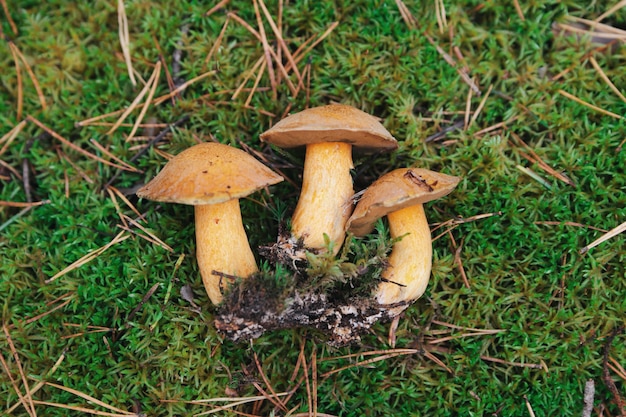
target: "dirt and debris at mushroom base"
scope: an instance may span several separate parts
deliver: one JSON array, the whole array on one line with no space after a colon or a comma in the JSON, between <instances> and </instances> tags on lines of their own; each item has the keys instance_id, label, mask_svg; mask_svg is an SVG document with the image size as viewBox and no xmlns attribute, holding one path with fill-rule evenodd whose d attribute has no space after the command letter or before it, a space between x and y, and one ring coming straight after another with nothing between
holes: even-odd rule
<instances>
[{"instance_id":1,"label":"dirt and debris at mushroom base","mask_svg":"<svg viewBox=\"0 0 626 417\"><path fill-rule=\"evenodd\" d=\"M365 239L356 239L349 235L341 252L334 257L332 250L316 253L305 250L301 241L295 243L292 249L297 256L286 254L283 246L277 243L262 248L261 253L265 258L260 272L244 280L240 280L230 287L216 313L215 327L232 341L244 341L259 337L267 331L292 328L307 328L316 330L327 339L327 343L336 347L359 342L361 335L378 322L389 321L407 308L410 303L400 303L389 305L381 305L370 295L382 280L381 274L387 265L387 257L393 244L387 234L383 223L379 222L377 228L379 232Z\"/></svg>"}]
</instances>

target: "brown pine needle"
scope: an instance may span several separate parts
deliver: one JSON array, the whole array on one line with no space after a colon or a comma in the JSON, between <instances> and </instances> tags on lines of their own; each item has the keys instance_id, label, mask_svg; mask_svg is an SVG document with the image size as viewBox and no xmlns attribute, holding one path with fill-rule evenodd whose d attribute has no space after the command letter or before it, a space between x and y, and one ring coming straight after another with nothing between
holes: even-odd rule
<instances>
[{"instance_id":1,"label":"brown pine needle","mask_svg":"<svg viewBox=\"0 0 626 417\"><path fill-rule=\"evenodd\" d=\"M494 329L486 329L478 331L460 334L456 335L452 335L428 341L428 344L434 345L453 340L461 338L480 336L495 334L507 331L506 330Z\"/></svg>"},{"instance_id":2,"label":"brown pine needle","mask_svg":"<svg viewBox=\"0 0 626 417\"><path fill-rule=\"evenodd\" d=\"M37 416L34 413L34 409L31 409L32 404L28 402L19 389L18 385L13 377L6 361L1 351L0 352L0 365L2 365L3 369L7 375L12 386L17 395L19 400L19 404L21 404L31 417ZM15 407L19 405L17 404L16 403Z\"/></svg>"},{"instance_id":3,"label":"brown pine needle","mask_svg":"<svg viewBox=\"0 0 626 417\"><path fill-rule=\"evenodd\" d=\"M254 94L262 77L266 67L266 62L264 59L261 63L261 67L260 67L256 78L252 88L244 104L244 108L250 106L251 101Z\"/></svg>"},{"instance_id":4,"label":"brown pine needle","mask_svg":"<svg viewBox=\"0 0 626 417\"><path fill-rule=\"evenodd\" d=\"M230 16L227 16L226 20L215 42L211 48L205 59L204 64L206 66L212 57L214 53L218 50L221 45L224 35L230 21Z\"/></svg>"},{"instance_id":5,"label":"brown pine needle","mask_svg":"<svg viewBox=\"0 0 626 417\"><path fill-rule=\"evenodd\" d=\"M36 77L35 77L34 73L27 60L13 41L9 41L9 45L12 50L17 54L24 65L27 72L37 92L38 97L41 106L43 110L46 110L47 108L43 92Z\"/></svg>"},{"instance_id":6,"label":"brown pine needle","mask_svg":"<svg viewBox=\"0 0 626 417\"><path fill-rule=\"evenodd\" d=\"M411 13L407 7L402 0L395 0L398 8L400 12L401 16L409 28L414 29L417 27L417 22L415 18Z\"/></svg>"},{"instance_id":7,"label":"brown pine needle","mask_svg":"<svg viewBox=\"0 0 626 417\"><path fill-rule=\"evenodd\" d=\"M118 0L118 14L119 36L120 44L131 82L134 87L137 83L134 74L130 52L130 41L128 23L123 0Z\"/></svg>"},{"instance_id":8,"label":"brown pine needle","mask_svg":"<svg viewBox=\"0 0 626 417\"><path fill-rule=\"evenodd\" d=\"M471 110L471 103L473 91L471 88L468 91L466 98L466 102L464 120L464 130L467 130L469 127L470 118Z\"/></svg>"},{"instance_id":9,"label":"brown pine needle","mask_svg":"<svg viewBox=\"0 0 626 417\"><path fill-rule=\"evenodd\" d=\"M442 0L435 0L435 11L437 22L439 29L440 33L443 34L445 33L445 29L448 27L447 22L445 8L445 6Z\"/></svg>"},{"instance_id":10,"label":"brown pine needle","mask_svg":"<svg viewBox=\"0 0 626 417\"><path fill-rule=\"evenodd\" d=\"M111 159L117 162L119 165L124 167L123 170L138 173L142 173L142 171L136 168L120 159L108 150L93 138L89 140L96 148L107 156Z\"/></svg>"},{"instance_id":11,"label":"brown pine needle","mask_svg":"<svg viewBox=\"0 0 626 417\"><path fill-rule=\"evenodd\" d=\"M529 412L530 417L536 417L532 406L526 395L523 396L526 405Z\"/></svg>"},{"instance_id":12,"label":"brown pine needle","mask_svg":"<svg viewBox=\"0 0 626 417\"><path fill-rule=\"evenodd\" d=\"M65 358L65 351L64 351L52 367L46 374L46 378L50 378L54 374ZM31 394L33 394L40 390L46 383L40 380L31 390ZM6 411L6 415L10 415L20 404L15 404Z\"/></svg>"},{"instance_id":13,"label":"brown pine needle","mask_svg":"<svg viewBox=\"0 0 626 417\"><path fill-rule=\"evenodd\" d=\"M335 28L339 25L339 21L334 21L330 25L322 35L307 48L302 53L298 54L294 54L294 60L296 65L303 59L320 43L328 36L330 35ZM290 70L289 66L285 69Z\"/></svg>"},{"instance_id":14,"label":"brown pine needle","mask_svg":"<svg viewBox=\"0 0 626 417\"><path fill-rule=\"evenodd\" d=\"M303 376L305 383L306 390L307 394L308 410L312 410L312 401L311 388L309 380L309 374L308 369L309 367L306 360L306 356L304 354L304 343L302 343L300 353L299 353L303 371Z\"/></svg>"},{"instance_id":15,"label":"brown pine needle","mask_svg":"<svg viewBox=\"0 0 626 417\"><path fill-rule=\"evenodd\" d=\"M298 70L294 59L285 42L279 29L276 25L271 16L263 1L264 0L259 0L259 4L268 22L274 33L279 45L284 53L286 58L288 62L291 66L298 80L298 85L301 86L303 85L303 81L302 76Z\"/></svg>"},{"instance_id":16,"label":"brown pine needle","mask_svg":"<svg viewBox=\"0 0 626 417\"><path fill-rule=\"evenodd\" d=\"M516 12L521 20L524 21L526 20L524 16L523 12L521 8L518 0L513 0L514 6L516 10Z\"/></svg>"},{"instance_id":17,"label":"brown pine needle","mask_svg":"<svg viewBox=\"0 0 626 417\"><path fill-rule=\"evenodd\" d=\"M9 48L12 54L14 62L16 72L17 82L17 112L16 119L22 119L23 105L23 84L19 62L19 59L15 50L13 42L9 42Z\"/></svg>"},{"instance_id":18,"label":"brown pine needle","mask_svg":"<svg viewBox=\"0 0 626 417\"><path fill-rule=\"evenodd\" d=\"M120 169L125 169L121 166L101 158L83 149L71 142L64 138L60 135L51 129L46 126L41 122L33 117L29 115L25 119L35 124L39 127L44 130L53 137L76 151L91 159L93 159L107 165Z\"/></svg>"},{"instance_id":19,"label":"brown pine needle","mask_svg":"<svg viewBox=\"0 0 626 417\"><path fill-rule=\"evenodd\" d=\"M587 252L591 249L608 240L612 238L625 231L626 231L626 221L608 232L590 244L584 247L580 250L580 254L583 254Z\"/></svg>"},{"instance_id":20,"label":"brown pine needle","mask_svg":"<svg viewBox=\"0 0 626 417\"><path fill-rule=\"evenodd\" d=\"M518 145L526 149L530 154L530 156L521 151L519 152L521 156L530 161L537 164L543 170L554 177L571 186L575 186L575 183L571 179L566 176L555 170L542 160L535 152L531 147L522 140L520 136L511 131L509 131L512 137Z\"/></svg>"},{"instance_id":21,"label":"brown pine needle","mask_svg":"<svg viewBox=\"0 0 626 417\"><path fill-rule=\"evenodd\" d=\"M155 243L168 251L173 253L174 251L171 247L158 238L144 227L136 221L129 217L125 215L123 215L126 220L129 223L133 226L136 227L148 235L153 241L153 243Z\"/></svg>"},{"instance_id":22,"label":"brown pine needle","mask_svg":"<svg viewBox=\"0 0 626 417\"><path fill-rule=\"evenodd\" d=\"M616 358L610 357L608 358L611 363L607 364L618 376L626 381L626 369L615 359Z\"/></svg>"},{"instance_id":23,"label":"brown pine needle","mask_svg":"<svg viewBox=\"0 0 626 417\"><path fill-rule=\"evenodd\" d=\"M153 71L152 75L146 84L137 96L129 106L125 109L120 117L106 133L106 135L110 135L115 132L122 123L130 113L136 109L143 98L150 90L151 83L153 83L156 75L156 71ZM142 109L148 105L144 104L142 107ZM148 99L145 103L149 103Z\"/></svg>"},{"instance_id":24,"label":"brown pine needle","mask_svg":"<svg viewBox=\"0 0 626 417\"><path fill-rule=\"evenodd\" d=\"M117 201L116 194L111 190L109 185L109 187L105 187L106 190L118 214L118 216L122 222L124 227L128 229L128 224L127 224L122 212L121 208L118 203Z\"/></svg>"},{"instance_id":25,"label":"brown pine needle","mask_svg":"<svg viewBox=\"0 0 626 417\"><path fill-rule=\"evenodd\" d=\"M1 4L6 17L9 24L14 35L18 35L18 31L16 25L11 16L7 5L6 0L0 0L0 4Z\"/></svg>"},{"instance_id":26,"label":"brown pine needle","mask_svg":"<svg viewBox=\"0 0 626 417\"><path fill-rule=\"evenodd\" d=\"M486 101L490 94L493 88L493 84L491 85L490 85L487 91L479 104L478 108L477 108L473 114L471 119L469 122L469 128L476 121L484 106L486 102Z\"/></svg>"},{"instance_id":27,"label":"brown pine needle","mask_svg":"<svg viewBox=\"0 0 626 417\"><path fill-rule=\"evenodd\" d=\"M138 414L126 412L122 413L113 413L96 410L91 409L79 406L75 406L50 402L44 401L34 400L33 403L37 405L41 405L59 408L63 409L76 411L89 414L101 416L114 417L126 417L130 416L141 417L143 414Z\"/></svg>"},{"instance_id":28,"label":"brown pine needle","mask_svg":"<svg viewBox=\"0 0 626 417\"><path fill-rule=\"evenodd\" d=\"M0 139L0 144L4 144L0 151L0 156L4 154L12 143L27 124L27 120L22 120L1 138Z\"/></svg>"},{"instance_id":29,"label":"brown pine needle","mask_svg":"<svg viewBox=\"0 0 626 417\"><path fill-rule=\"evenodd\" d=\"M449 235L454 248L455 248L454 262L458 268L466 288L470 288L470 284L464 268L461 256L461 252L463 247L463 241L457 246L456 242L450 230L448 230Z\"/></svg>"},{"instance_id":30,"label":"brown pine needle","mask_svg":"<svg viewBox=\"0 0 626 417\"><path fill-rule=\"evenodd\" d=\"M561 225L572 226L576 227L587 228L605 233L607 232L607 230L599 228L593 226L585 225L581 223L569 221L561 222L563 221L536 221L538 222L534 222L534 224L541 225Z\"/></svg>"},{"instance_id":31,"label":"brown pine needle","mask_svg":"<svg viewBox=\"0 0 626 417\"><path fill-rule=\"evenodd\" d=\"M258 0L253 0L253 4L255 12L259 33L261 40L263 48L268 74L273 95L274 99L277 100L277 90L276 79L272 61L272 55L270 51L271 48L267 39L263 23L261 18L258 4Z\"/></svg>"},{"instance_id":32,"label":"brown pine needle","mask_svg":"<svg viewBox=\"0 0 626 417\"><path fill-rule=\"evenodd\" d=\"M64 307L69 304L72 300L71 298L67 300L66 300L62 303L45 312L26 320L23 325L26 325L35 322L48 315ZM63 297L67 296L67 294L63 296ZM7 327L11 327L13 326L9 326Z\"/></svg>"},{"instance_id":33,"label":"brown pine needle","mask_svg":"<svg viewBox=\"0 0 626 417\"><path fill-rule=\"evenodd\" d=\"M250 78L265 61L264 62L264 58L262 55L253 66L251 70L250 69L244 78L244 79L237 89L236 89L231 97L231 100L235 100L238 96L244 89L246 84ZM255 84L259 84L256 81Z\"/></svg>"},{"instance_id":34,"label":"brown pine needle","mask_svg":"<svg viewBox=\"0 0 626 417\"><path fill-rule=\"evenodd\" d=\"M599 22L603 20L607 17L611 15L620 9L626 7L626 0L622 0L613 6L608 10L594 20L595 22Z\"/></svg>"},{"instance_id":35,"label":"brown pine needle","mask_svg":"<svg viewBox=\"0 0 626 417\"><path fill-rule=\"evenodd\" d=\"M44 281L47 285L52 282L70 272L80 267L94 259L104 252L112 246L125 240L130 237L126 231L122 231L117 235L108 243L104 246L90 252L56 274L52 277Z\"/></svg>"},{"instance_id":36,"label":"brown pine needle","mask_svg":"<svg viewBox=\"0 0 626 417\"><path fill-rule=\"evenodd\" d=\"M213 7L205 13L205 17L206 15L207 17L211 15L217 11L225 7L230 1L231 0L221 0Z\"/></svg>"},{"instance_id":37,"label":"brown pine needle","mask_svg":"<svg viewBox=\"0 0 626 417\"><path fill-rule=\"evenodd\" d=\"M545 369L544 365L540 364L513 362L506 361L501 359L483 355L479 357L486 361L512 366L518 367L522 367L536 369Z\"/></svg>"},{"instance_id":38,"label":"brown pine needle","mask_svg":"<svg viewBox=\"0 0 626 417\"><path fill-rule=\"evenodd\" d=\"M594 68L609 87L622 101L626 102L626 98L619 90L611 81L606 74L599 65L595 58L592 55L589 60Z\"/></svg>"},{"instance_id":39,"label":"brown pine needle","mask_svg":"<svg viewBox=\"0 0 626 417\"><path fill-rule=\"evenodd\" d=\"M46 200L34 202L22 202L6 201L0 200L0 206L11 207L22 208L39 206L50 203L50 200Z\"/></svg>"},{"instance_id":40,"label":"brown pine needle","mask_svg":"<svg viewBox=\"0 0 626 417\"><path fill-rule=\"evenodd\" d=\"M37 415L35 408L33 404L33 400L29 385L20 361L18 353L14 345L8 329L4 323L2 327L4 333L11 352L13 356L14 360L19 372L25 391L25 395L24 397L28 404L32 412L32 415L36 417ZM23 405L26 406L26 404Z\"/></svg>"},{"instance_id":41,"label":"brown pine needle","mask_svg":"<svg viewBox=\"0 0 626 417\"><path fill-rule=\"evenodd\" d=\"M274 405L284 411L287 411L285 404L278 398L276 393L267 377L264 372L257 355L255 351L253 357L258 371L261 376L263 381L270 392L272 397L274 397L276 402L272 401Z\"/></svg>"},{"instance_id":42,"label":"brown pine needle","mask_svg":"<svg viewBox=\"0 0 626 417\"><path fill-rule=\"evenodd\" d=\"M153 74L150 79L153 82L148 81L147 86L150 86L150 90L146 99L146 103L151 103L157 88L160 76L161 68L161 63L162 62L158 61L153 72ZM137 119L131 131L128 136L128 138L132 138L138 129L140 124L148 109L149 105L150 104L143 106Z\"/></svg>"},{"instance_id":43,"label":"brown pine needle","mask_svg":"<svg viewBox=\"0 0 626 417\"><path fill-rule=\"evenodd\" d=\"M139 219L143 219L144 215L140 213L136 207L131 203L123 193L113 186L111 185L110 185L106 187L107 189L108 190L112 192L120 198L138 217Z\"/></svg>"},{"instance_id":44,"label":"brown pine needle","mask_svg":"<svg viewBox=\"0 0 626 417\"><path fill-rule=\"evenodd\" d=\"M387 351L388 353L383 354L374 358L369 359L361 361L332 370L320 375L321 378L326 378L331 375L338 373L351 368L368 365L377 362L391 358L399 356L412 354L421 353L421 350L415 349L395 349ZM358 355L365 355L365 353L355 354ZM346 355L347 357L352 355ZM328 358L323 360L329 360ZM337 358L331 358L334 359L339 359Z\"/></svg>"},{"instance_id":45,"label":"brown pine needle","mask_svg":"<svg viewBox=\"0 0 626 417\"><path fill-rule=\"evenodd\" d=\"M71 160L58 146L56 150L59 157L69 163L84 180L90 184L94 184L95 181L91 178L78 166L73 162Z\"/></svg>"}]
</instances>

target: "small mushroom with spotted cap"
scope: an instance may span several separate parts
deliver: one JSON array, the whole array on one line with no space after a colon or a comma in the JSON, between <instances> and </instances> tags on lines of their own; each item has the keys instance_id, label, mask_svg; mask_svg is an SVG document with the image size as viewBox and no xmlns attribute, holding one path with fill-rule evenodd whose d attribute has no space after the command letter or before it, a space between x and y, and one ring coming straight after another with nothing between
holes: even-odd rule
<instances>
[{"instance_id":1,"label":"small mushroom with spotted cap","mask_svg":"<svg viewBox=\"0 0 626 417\"><path fill-rule=\"evenodd\" d=\"M192 205L195 209L196 249L197 261L206 291L214 304L218 304L222 301L223 276L235 276L245 278L258 271L255 259L248 242L246 233L244 229L238 200L262 188L281 182L283 178L242 150L218 143L203 143L188 148L169 161L157 176L137 192L137 196L152 200Z\"/></svg>"},{"instance_id":2,"label":"small mushroom with spotted cap","mask_svg":"<svg viewBox=\"0 0 626 417\"><path fill-rule=\"evenodd\" d=\"M388 260L389 265L382 273L383 282L378 287L375 297L380 304L391 304L412 301L419 298L424 292L429 280L432 264L432 244L430 230L424 210L423 203L448 195L456 186L461 178L419 168L402 168L387 173L370 185L364 192L348 222L348 230L356 236L363 236L371 232L376 221L383 216L387 216L391 239L397 239Z\"/></svg>"},{"instance_id":3,"label":"small mushroom with spotted cap","mask_svg":"<svg viewBox=\"0 0 626 417\"><path fill-rule=\"evenodd\" d=\"M345 237L345 226L353 207L351 198L354 193L350 171L353 167L352 148L357 147L372 150L395 150L398 146L397 141L382 125L376 118L351 106L339 104L311 108L289 116L279 122L261 135L261 140L286 149L306 145L306 150L301 193L292 218L292 235L297 238L302 238L306 247L323 250L326 246L324 235L328 236L336 254L339 250Z\"/></svg>"}]
</instances>

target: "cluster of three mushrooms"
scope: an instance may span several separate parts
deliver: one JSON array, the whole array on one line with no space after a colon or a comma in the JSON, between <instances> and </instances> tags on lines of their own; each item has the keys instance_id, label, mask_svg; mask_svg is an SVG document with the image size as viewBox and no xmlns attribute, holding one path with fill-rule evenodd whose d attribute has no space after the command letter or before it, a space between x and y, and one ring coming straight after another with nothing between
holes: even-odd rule
<instances>
[{"instance_id":1,"label":"cluster of three mushrooms","mask_svg":"<svg viewBox=\"0 0 626 417\"><path fill-rule=\"evenodd\" d=\"M402 238L395 244L376 297L381 305L416 299L422 294L430 274L432 251L429 229L421 204L449 193L456 185L458 178L419 169L397 170L380 178L366 190L353 213L352 146L388 150L397 149L397 141L373 116L352 107L343 105L330 105L306 110L288 117L260 136L262 140L283 147L307 145L301 194L292 219L292 236L303 240L306 248L323 250L327 245L326 235L335 253L341 248L347 229L359 237L367 234L379 217L387 214L392 238ZM136 193L140 197L160 201L195 205L197 258L204 285L212 302L221 303L224 276L248 277L258 270L243 227L238 200L259 189L279 182L284 179L241 150L215 143L205 143L189 148L172 159L155 178ZM393 191L403 190L399 195ZM400 176L400 184L395 183Z\"/></svg>"}]
</instances>

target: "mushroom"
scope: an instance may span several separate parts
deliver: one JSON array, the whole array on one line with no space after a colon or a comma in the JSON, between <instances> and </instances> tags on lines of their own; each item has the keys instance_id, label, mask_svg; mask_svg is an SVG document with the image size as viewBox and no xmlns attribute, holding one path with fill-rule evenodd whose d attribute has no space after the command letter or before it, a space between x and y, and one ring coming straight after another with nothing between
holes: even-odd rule
<instances>
[{"instance_id":1,"label":"mushroom","mask_svg":"<svg viewBox=\"0 0 626 417\"><path fill-rule=\"evenodd\" d=\"M375 297L380 304L391 304L411 301L420 297L425 291L430 275L432 263L432 247L430 231L423 207L424 203L448 195L456 186L461 178L418 168L403 168L389 172L370 185L364 192L347 224L348 231L359 237L366 235L372 230L376 221L383 216L387 216L391 238L396 240L388 260L389 264L382 273L383 282L378 287Z\"/></svg>"},{"instance_id":2,"label":"mushroom","mask_svg":"<svg viewBox=\"0 0 626 417\"><path fill-rule=\"evenodd\" d=\"M222 301L222 277L227 276L235 276L245 278L258 271L255 259L248 242L246 233L244 229L238 200L260 189L279 182L284 179L243 151L220 143L203 143L188 148L169 161L158 175L136 193L138 197L159 201L195 205L196 251L197 261L206 291L214 305Z\"/></svg>"},{"instance_id":3,"label":"mushroom","mask_svg":"<svg viewBox=\"0 0 626 417\"><path fill-rule=\"evenodd\" d=\"M353 207L351 199L354 193L350 171L353 167L352 154L352 146L370 149L394 150L398 147L396 139L389 133L375 117L353 107L339 104L332 104L326 106L311 108L287 117L265 132L261 134L261 140L284 148L289 148L306 145L306 150L301 193L292 218L292 235L303 240L305 246L315 249L322 249L327 246L324 235L328 236L336 254L339 250L345 237L345 226Z\"/></svg>"}]
</instances>

